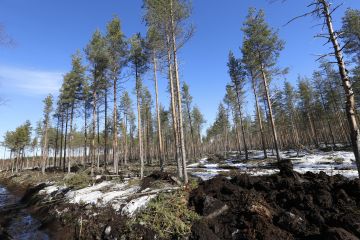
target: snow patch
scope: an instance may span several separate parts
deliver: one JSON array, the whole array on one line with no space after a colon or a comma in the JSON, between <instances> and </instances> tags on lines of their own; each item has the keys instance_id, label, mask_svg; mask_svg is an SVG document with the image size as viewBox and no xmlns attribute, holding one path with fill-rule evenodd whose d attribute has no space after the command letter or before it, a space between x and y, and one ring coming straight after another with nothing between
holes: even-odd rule
<instances>
[{"instance_id":1,"label":"snow patch","mask_svg":"<svg viewBox=\"0 0 360 240\"><path fill-rule=\"evenodd\" d=\"M354 178L358 177L354 154L352 152L342 151L325 152L318 150L310 151L302 150L300 151L291 150L287 151L281 151L280 154L282 158L291 159L295 170L301 173L312 172L316 173L323 171L329 175L341 174L342 175L349 178ZM264 158L264 153L260 150L249 150L249 161L239 162L245 160L243 155L239 158L241 159L231 158L224 161L224 164L232 168L236 168L240 172L255 176L275 174L275 173L279 172L274 166L275 156L271 151L267 150L268 159L263 160ZM203 180L208 180L223 172L230 171L226 168L221 168L221 164L217 164L209 163L205 157L197 163L189 165L188 168L191 174L200 178ZM199 167L200 163L203 167Z\"/></svg>"},{"instance_id":2,"label":"snow patch","mask_svg":"<svg viewBox=\"0 0 360 240\"><path fill-rule=\"evenodd\" d=\"M139 210L144 208L148 203L149 201L155 197L156 197L156 194L152 194L154 195L149 195L140 197L132 200L123 207L121 213L124 215L131 217Z\"/></svg>"}]
</instances>

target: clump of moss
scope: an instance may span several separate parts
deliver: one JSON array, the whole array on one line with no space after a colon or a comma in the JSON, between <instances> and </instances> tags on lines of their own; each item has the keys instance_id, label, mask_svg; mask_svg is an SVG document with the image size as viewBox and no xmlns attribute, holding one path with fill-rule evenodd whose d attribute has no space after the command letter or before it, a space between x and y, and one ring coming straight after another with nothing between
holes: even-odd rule
<instances>
[{"instance_id":1,"label":"clump of moss","mask_svg":"<svg viewBox=\"0 0 360 240\"><path fill-rule=\"evenodd\" d=\"M79 189L87 187L90 184L91 180L90 176L84 172L83 172L75 174L71 173L65 176L62 183L69 187L76 188L74 189Z\"/></svg>"},{"instance_id":2,"label":"clump of moss","mask_svg":"<svg viewBox=\"0 0 360 240\"><path fill-rule=\"evenodd\" d=\"M196 213L188 208L187 193L179 190L179 191L172 193L167 193L159 194L157 197L150 201L146 209L139 213L136 218L132 221L132 225L135 226L140 224L144 227L149 229L157 235L161 239L178 239L186 236L190 233L193 222L200 218Z\"/></svg>"}]
</instances>

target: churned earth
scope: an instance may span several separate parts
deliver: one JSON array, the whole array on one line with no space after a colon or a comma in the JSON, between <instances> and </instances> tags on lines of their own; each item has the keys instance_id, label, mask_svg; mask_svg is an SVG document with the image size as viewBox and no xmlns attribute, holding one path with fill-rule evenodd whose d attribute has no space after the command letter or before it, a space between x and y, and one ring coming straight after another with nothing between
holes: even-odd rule
<instances>
[{"instance_id":1,"label":"churned earth","mask_svg":"<svg viewBox=\"0 0 360 240\"><path fill-rule=\"evenodd\" d=\"M203 216L201 220L194 223L190 239L197 240L214 239L269 239L343 239L354 240L360 238L360 179L351 180L341 175L328 176L325 172L316 173L308 172L303 174L293 171L292 163L288 160L281 163L280 172L276 174L267 176L251 176L243 174L230 178L219 175L207 181L202 182L190 195L189 206L194 208L199 215Z\"/></svg>"}]
</instances>

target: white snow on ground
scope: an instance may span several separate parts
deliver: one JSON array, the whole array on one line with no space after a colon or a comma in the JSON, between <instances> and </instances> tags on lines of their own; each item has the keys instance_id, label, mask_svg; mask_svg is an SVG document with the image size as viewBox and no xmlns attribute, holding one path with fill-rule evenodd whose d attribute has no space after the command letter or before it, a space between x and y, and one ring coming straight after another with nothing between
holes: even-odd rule
<instances>
[{"instance_id":1,"label":"white snow on ground","mask_svg":"<svg viewBox=\"0 0 360 240\"><path fill-rule=\"evenodd\" d=\"M134 186L136 187L133 187L123 190L114 191L105 193L101 196L101 200L103 204L106 204L116 199L122 200L124 197L126 200L126 197L137 192L140 188L139 186Z\"/></svg>"},{"instance_id":2,"label":"white snow on ground","mask_svg":"<svg viewBox=\"0 0 360 240\"><path fill-rule=\"evenodd\" d=\"M103 207L109 204L117 211L121 210L121 213L125 215L132 216L139 210L145 207L151 199L157 196L158 193L165 191L171 191L177 189L177 187L171 187L159 189L153 189L149 188L141 191L141 187L137 184L129 184L129 180L122 183L118 183L109 181L105 181L98 184L78 190L71 190L66 193L65 197L70 203L77 204L92 204L101 207ZM46 195L50 198L50 194L63 191L66 187L52 185L45 188L38 193Z\"/></svg>"},{"instance_id":3,"label":"white snow on ground","mask_svg":"<svg viewBox=\"0 0 360 240\"><path fill-rule=\"evenodd\" d=\"M284 158L291 159L294 166L294 170L301 173L312 172L316 173L323 171L329 175L341 174L342 175L349 178L354 178L358 177L354 154L352 152L342 151L323 152L319 150L313 151L301 151L298 153L295 151L281 151L281 157ZM241 161L245 158L242 156L240 161L236 159L236 154L230 154L231 158L224 161L224 164L216 164L210 163L206 160L202 159L197 163L192 164L188 166L190 173L195 176L199 177L204 180L210 179L223 172L229 171L227 168L223 169L220 165L226 165L232 168L237 169L241 172L256 176L273 174L279 171L276 169L270 168L269 164L275 162L275 157L271 151L267 151L268 157L272 160L262 160L264 157L263 151L257 150L251 150L249 156L250 161Z\"/></svg>"},{"instance_id":4,"label":"white snow on ground","mask_svg":"<svg viewBox=\"0 0 360 240\"><path fill-rule=\"evenodd\" d=\"M135 212L143 208L147 205L149 201L155 197L156 197L156 194L152 194L152 195L143 196L130 201L121 211L122 214L131 217L133 216Z\"/></svg>"},{"instance_id":5,"label":"white snow on ground","mask_svg":"<svg viewBox=\"0 0 360 240\"><path fill-rule=\"evenodd\" d=\"M48 186L45 188L39 191L40 194L45 194L49 195L54 192L57 192L60 188L61 190L61 187L53 185L52 186Z\"/></svg>"},{"instance_id":6,"label":"white snow on ground","mask_svg":"<svg viewBox=\"0 0 360 240\"><path fill-rule=\"evenodd\" d=\"M117 210L121 209L122 204L126 206L132 203L127 201L129 197L140 190L140 186L136 185L129 185L128 182L122 183L115 183L110 181L106 181L99 184L93 186L78 190L73 191L69 191L66 195L70 203L74 203L81 204L79 203L88 204L94 204L98 206L104 206L110 204ZM131 209L136 207L138 205L134 205ZM143 205L139 205L140 207Z\"/></svg>"},{"instance_id":7,"label":"white snow on ground","mask_svg":"<svg viewBox=\"0 0 360 240\"><path fill-rule=\"evenodd\" d=\"M294 165L294 169L300 173L304 173L308 171L314 172L318 172L323 171L327 174L330 175L340 174L345 176L349 178L354 178L358 177L358 174L356 168L355 158L352 152L341 151L327 152L316 151L316 152L312 154L308 154L302 157L298 158L293 158L292 160Z\"/></svg>"}]
</instances>

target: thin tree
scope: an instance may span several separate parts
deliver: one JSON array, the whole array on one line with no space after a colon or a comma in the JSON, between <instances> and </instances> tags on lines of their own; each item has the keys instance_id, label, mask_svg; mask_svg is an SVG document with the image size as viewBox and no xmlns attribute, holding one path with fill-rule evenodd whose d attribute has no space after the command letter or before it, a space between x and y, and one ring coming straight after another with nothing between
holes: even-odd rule
<instances>
[{"instance_id":1,"label":"thin tree","mask_svg":"<svg viewBox=\"0 0 360 240\"><path fill-rule=\"evenodd\" d=\"M244 33L244 38L242 51L245 59L249 59L258 66L263 82L264 92L266 97L266 101L268 106L269 119L271 124L274 144L276 152L276 156L278 161L281 159L279 150L277 133L272 108L271 97L270 99L269 81L273 75L277 72L275 66L281 51L284 47L284 42L279 39L277 32L270 28L268 24L265 22L264 13L262 10L256 12L256 10L250 7L249 13L242 29Z\"/></svg>"},{"instance_id":2,"label":"thin tree","mask_svg":"<svg viewBox=\"0 0 360 240\"><path fill-rule=\"evenodd\" d=\"M138 122L138 128L139 150L140 162L141 166L140 170L140 174L141 180L144 176L144 157L143 144L142 129L141 108L140 103L141 105L142 86L142 82L141 77L146 71L148 67L148 58L145 47L145 41L141 37L140 33L133 36L130 40L130 47L129 62L132 69L135 74L136 87L135 88L137 100Z\"/></svg>"},{"instance_id":3,"label":"thin tree","mask_svg":"<svg viewBox=\"0 0 360 240\"><path fill-rule=\"evenodd\" d=\"M43 138L44 136L43 143L43 148L42 163L41 170L42 168L42 173L45 174L46 164L48 157L48 132L50 124L50 119L51 113L53 110L53 99L52 95L48 95L44 100L43 102L44 104L44 109L43 128Z\"/></svg>"},{"instance_id":4,"label":"thin tree","mask_svg":"<svg viewBox=\"0 0 360 240\"><path fill-rule=\"evenodd\" d=\"M246 140L245 131L243 120L243 107L244 89L244 85L246 80L245 77L245 73L244 68L241 62L241 60L235 58L234 54L230 51L229 53L228 62L227 67L228 65L228 72L230 76L233 89L236 96L237 105L238 109L240 123L243 139L244 148L245 154L245 159L248 160L248 148Z\"/></svg>"},{"instance_id":5,"label":"thin tree","mask_svg":"<svg viewBox=\"0 0 360 240\"><path fill-rule=\"evenodd\" d=\"M148 48L149 46L153 68L154 80L155 88L156 110L157 126L158 146L159 152L160 166L160 170L164 172L164 156L162 134L161 121L160 117L159 100L158 79L157 75L158 67L157 69L158 64L157 64L159 56L163 50L163 47L160 35L159 34L153 26L149 26L147 36Z\"/></svg>"},{"instance_id":6,"label":"thin tree","mask_svg":"<svg viewBox=\"0 0 360 240\"><path fill-rule=\"evenodd\" d=\"M105 76L105 71L108 66L108 58L106 42L104 38L98 30L93 34L91 41L87 46L85 50L86 55L89 62L91 66L92 80L90 88L90 91L92 95L92 113L93 117L92 126L91 152L91 175L94 176L94 167L96 155L96 149L95 140L96 128L98 124L98 97L101 91L102 82Z\"/></svg>"},{"instance_id":7,"label":"thin tree","mask_svg":"<svg viewBox=\"0 0 360 240\"><path fill-rule=\"evenodd\" d=\"M195 138L194 132L193 121L191 113L192 109L192 97L190 94L189 86L184 82L183 81L182 90L182 103L184 106L185 115L187 116L187 120L189 124L190 130L191 142L191 146L193 157L194 158L196 157Z\"/></svg>"},{"instance_id":8,"label":"thin tree","mask_svg":"<svg viewBox=\"0 0 360 240\"><path fill-rule=\"evenodd\" d=\"M109 59L110 77L112 81L113 87L113 142L112 147L113 153L112 158L114 166L114 172L118 175L119 158L118 153L118 122L117 118L118 114L117 104L117 95L118 87L117 83L122 70L126 66L128 54L127 43L124 35L121 29L121 25L119 17L115 17L107 26L107 34L106 38L108 43Z\"/></svg>"}]
</instances>

